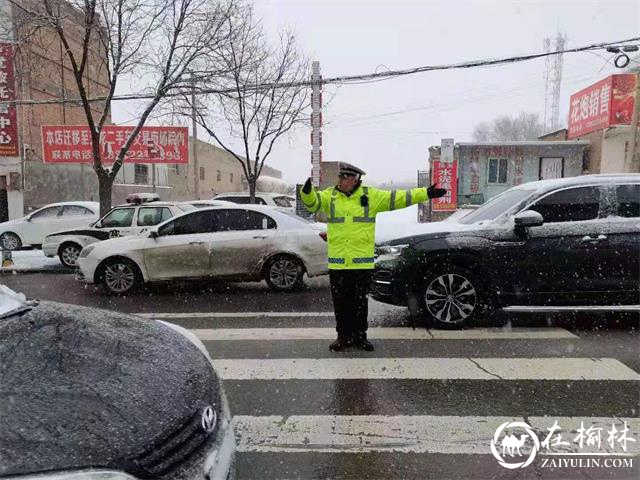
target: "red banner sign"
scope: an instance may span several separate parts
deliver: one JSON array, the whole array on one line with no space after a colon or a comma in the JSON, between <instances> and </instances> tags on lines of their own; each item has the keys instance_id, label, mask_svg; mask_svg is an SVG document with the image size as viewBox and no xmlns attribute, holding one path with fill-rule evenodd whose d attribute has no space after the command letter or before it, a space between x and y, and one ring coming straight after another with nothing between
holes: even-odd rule
<instances>
[{"instance_id":1,"label":"red banner sign","mask_svg":"<svg viewBox=\"0 0 640 480\"><path fill-rule=\"evenodd\" d=\"M11 157L19 157L16 105L1 104L0 107L0 156ZM0 43L0 101L12 101L16 99L15 83L13 59L13 45L5 43Z\"/></svg>"},{"instance_id":2,"label":"red banner sign","mask_svg":"<svg viewBox=\"0 0 640 480\"><path fill-rule=\"evenodd\" d=\"M443 197L432 199L432 211L447 211L456 210L457 206L457 161L455 160L451 163L438 161L434 161L432 165L433 170L432 175L432 183L437 183L439 188L443 188L447 189L447 194Z\"/></svg>"},{"instance_id":3,"label":"red banner sign","mask_svg":"<svg viewBox=\"0 0 640 480\"><path fill-rule=\"evenodd\" d=\"M188 164L188 127L160 126L146 126L141 129L125 157L125 163ZM86 126L63 126L42 126L43 152L44 163L93 163L93 156L90 129ZM122 148L135 128L130 126L104 126L100 140L100 147L102 155L102 161L106 164L114 162Z\"/></svg>"},{"instance_id":4,"label":"red banner sign","mask_svg":"<svg viewBox=\"0 0 640 480\"><path fill-rule=\"evenodd\" d=\"M617 74L604 79L572 95L570 101L568 138L573 139L594 131L602 130L614 125L630 124L634 106L635 74Z\"/></svg>"}]
</instances>

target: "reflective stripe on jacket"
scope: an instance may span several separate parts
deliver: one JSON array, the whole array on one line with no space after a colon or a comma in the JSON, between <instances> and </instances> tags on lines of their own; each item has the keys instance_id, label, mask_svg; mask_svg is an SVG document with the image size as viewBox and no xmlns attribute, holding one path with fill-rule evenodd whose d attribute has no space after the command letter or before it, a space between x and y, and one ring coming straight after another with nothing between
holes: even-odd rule
<instances>
[{"instance_id":1,"label":"reflective stripe on jacket","mask_svg":"<svg viewBox=\"0 0 640 480\"><path fill-rule=\"evenodd\" d=\"M328 255L329 269L372 269L374 265L375 231L375 221L377 213L403 208L428 200L427 188L417 188L410 190L394 190L388 191L360 185L349 197L334 187L319 191L314 189L309 193L300 192L301 198L307 209L313 213L320 211L327 215L328 229ZM362 207L361 196L368 196L368 205Z\"/></svg>"}]
</instances>

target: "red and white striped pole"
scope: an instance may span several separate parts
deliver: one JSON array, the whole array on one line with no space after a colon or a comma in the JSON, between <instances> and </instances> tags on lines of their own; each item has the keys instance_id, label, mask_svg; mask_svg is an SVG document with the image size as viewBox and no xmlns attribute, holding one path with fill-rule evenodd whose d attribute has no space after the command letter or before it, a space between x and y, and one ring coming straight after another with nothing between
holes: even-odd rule
<instances>
[{"instance_id":1,"label":"red and white striped pole","mask_svg":"<svg viewBox=\"0 0 640 480\"><path fill-rule=\"evenodd\" d=\"M321 179L322 147L322 85L321 83L322 77L320 73L320 62L314 61L312 64L312 91L311 104L312 108L311 119L311 159L312 169L311 176L314 186L319 187Z\"/></svg>"}]
</instances>

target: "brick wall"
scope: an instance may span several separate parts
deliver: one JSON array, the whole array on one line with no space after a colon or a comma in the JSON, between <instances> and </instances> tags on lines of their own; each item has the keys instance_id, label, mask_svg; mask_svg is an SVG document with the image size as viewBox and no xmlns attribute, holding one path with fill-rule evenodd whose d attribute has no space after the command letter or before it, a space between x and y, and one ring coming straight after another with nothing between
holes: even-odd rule
<instances>
[{"instance_id":1,"label":"brick wall","mask_svg":"<svg viewBox=\"0 0 640 480\"><path fill-rule=\"evenodd\" d=\"M82 168L78 165L43 165L42 160L41 126L48 124L87 124L83 107L67 104L53 104L49 105L25 106L18 108L20 131L25 151L25 188L24 195L25 211L54 201L77 200L94 200L98 198L97 178L91 166L87 165ZM19 45L16 61L16 71L19 96L24 99L49 100L60 98L78 98L79 94L68 58L56 33L51 29L40 29L25 43ZM108 91L108 74L103 61L104 52L98 37L93 34L85 76L88 96L105 95ZM67 6L65 14L68 41L73 52L77 55L81 53L82 25L83 18ZM18 18L16 22L17 38L23 38L24 28L29 28L28 19ZM92 107L95 116L99 118L102 105L96 102ZM37 0L25 0L26 6L38 6Z\"/></svg>"}]
</instances>

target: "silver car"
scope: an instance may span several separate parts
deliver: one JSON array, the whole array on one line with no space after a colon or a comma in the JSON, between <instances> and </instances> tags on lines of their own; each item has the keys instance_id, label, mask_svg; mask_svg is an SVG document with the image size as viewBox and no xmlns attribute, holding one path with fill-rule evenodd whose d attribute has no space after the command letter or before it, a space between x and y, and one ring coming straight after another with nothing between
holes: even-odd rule
<instances>
[{"instance_id":1,"label":"silver car","mask_svg":"<svg viewBox=\"0 0 640 480\"><path fill-rule=\"evenodd\" d=\"M147 235L125 238L117 238L94 244L83 249L78 260L80 279L87 283L103 285L108 293L122 295L130 292L143 283L191 278L215 278L232 281L259 281L264 279L272 289L280 291L294 291L302 286L305 273L309 277L328 273L326 235L322 228L295 215L263 206L251 205L235 205L196 210L167 221L150 231Z\"/></svg>"}]
</instances>

